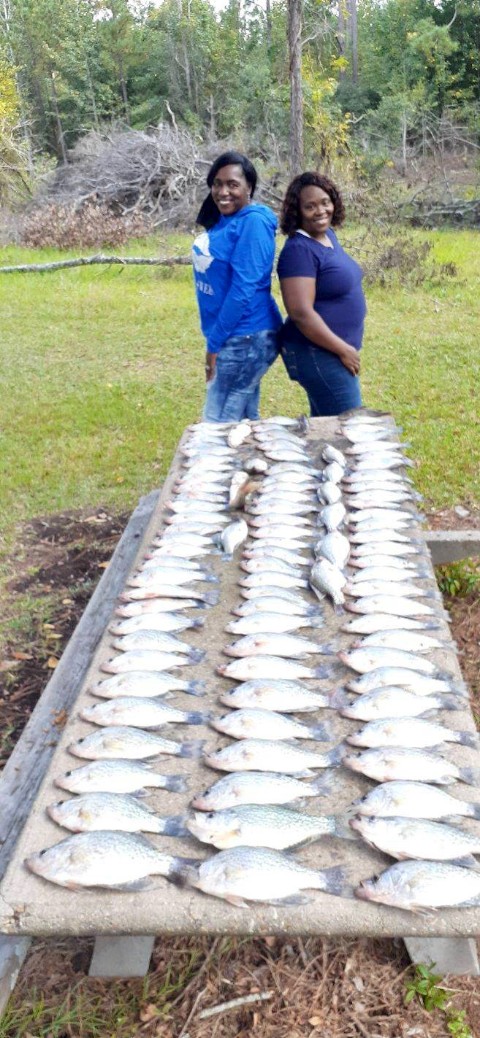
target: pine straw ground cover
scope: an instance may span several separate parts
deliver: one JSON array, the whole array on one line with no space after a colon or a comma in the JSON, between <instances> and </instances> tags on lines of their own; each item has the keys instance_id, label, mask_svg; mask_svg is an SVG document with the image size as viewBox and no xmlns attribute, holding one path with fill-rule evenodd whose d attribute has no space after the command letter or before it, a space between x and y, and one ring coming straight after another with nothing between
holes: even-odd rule
<instances>
[{"instance_id":1,"label":"pine straw ground cover","mask_svg":"<svg viewBox=\"0 0 480 1038\"><path fill-rule=\"evenodd\" d=\"M136 980L100 980L87 977L93 943L91 939L34 940L0 1025L0 1038L167 1038L241 1038L248 1034L260 1038L435 1038L480 1036L480 979L454 978L446 982L453 1007L466 1013L467 1031L448 1031L446 1014L438 1009L427 1012L418 998L405 1006L406 987L413 974L402 940L284 939L275 937L259 938L157 938L147 978ZM10 584L8 610L28 591L33 603L30 629L21 628L0 665L3 747L0 743L0 763L5 761L86 605L129 517L100 510L45 516L27 523L17 544L15 581ZM471 687L474 712L480 716L480 595L477 587L464 596L446 597L463 674ZM454 510L428 515L429 526L446 528L459 525ZM480 517L472 512L461 525L479 527ZM201 1017L207 1009L223 1007L212 1015ZM237 1006L225 1005L236 999L244 1000Z\"/></svg>"}]
</instances>

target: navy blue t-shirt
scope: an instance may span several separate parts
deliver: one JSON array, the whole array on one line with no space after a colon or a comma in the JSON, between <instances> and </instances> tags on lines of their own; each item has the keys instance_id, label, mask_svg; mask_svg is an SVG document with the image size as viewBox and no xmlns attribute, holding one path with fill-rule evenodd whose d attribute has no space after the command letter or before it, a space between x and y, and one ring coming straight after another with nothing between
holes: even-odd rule
<instances>
[{"instance_id":1,"label":"navy blue t-shirt","mask_svg":"<svg viewBox=\"0 0 480 1038\"><path fill-rule=\"evenodd\" d=\"M359 351L362 344L366 304L362 286L363 273L360 266L342 248L333 230L326 231L333 247L324 246L315 239L299 231L286 240L278 260L277 269L279 278L306 277L315 279L316 284L314 308L332 331ZM311 345L310 341L288 317L283 329L283 338L285 342L298 345Z\"/></svg>"}]
</instances>

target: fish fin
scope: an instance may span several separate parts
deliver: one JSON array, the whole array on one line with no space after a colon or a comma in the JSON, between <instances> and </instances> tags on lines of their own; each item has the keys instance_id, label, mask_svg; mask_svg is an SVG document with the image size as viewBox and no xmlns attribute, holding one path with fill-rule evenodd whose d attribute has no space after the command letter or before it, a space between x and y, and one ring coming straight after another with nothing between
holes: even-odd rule
<instances>
[{"instance_id":1,"label":"fish fin","mask_svg":"<svg viewBox=\"0 0 480 1038\"><path fill-rule=\"evenodd\" d=\"M152 877L146 877L129 883L121 884L108 884L108 889L114 891L125 892L133 892L144 891L148 889L152 889L153 887L158 886L158 881L153 880Z\"/></svg>"},{"instance_id":2,"label":"fish fin","mask_svg":"<svg viewBox=\"0 0 480 1038\"><path fill-rule=\"evenodd\" d=\"M476 871L480 871L480 864L477 860L473 855L466 855L460 857L449 859L449 864L455 865L463 867L469 868Z\"/></svg>"},{"instance_id":3,"label":"fish fin","mask_svg":"<svg viewBox=\"0 0 480 1038\"><path fill-rule=\"evenodd\" d=\"M181 744L179 756L187 758L198 758L202 756L203 751L205 744L205 740L192 740L192 741Z\"/></svg>"},{"instance_id":4,"label":"fish fin","mask_svg":"<svg viewBox=\"0 0 480 1038\"><path fill-rule=\"evenodd\" d=\"M310 587L313 592L320 601L322 601L325 597L325 593L322 592L318 589L312 584L310 584Z\"/></svg>"},{"instance_id":5,"label":"fish fin","mask_svg":"<svg viewBox=\"0 0 480 1038\"><path fill-rule=\"evenodd\" d=\"M291 895L283 898L263 900L262 903L275 906L296 905L308 904L313 899L309 896L304 894L297 894L295 895Z\"/></svg>"},{"instance_id":6,"label":"fish fin","mask_svg":"<svg viewBox=\"0 0 480 1038\"><path fill-rule=\"evenodd\" d=\"M480 819L480 804L474 804L476 805L471 805L473 809L472 812L471 817L475 818L476 819Z\"/></svg>"},{"instance_id":7,"label":"fish fin","mask_svg":"<svg viewBox=\"0 0 480 1038\"><path fill-rule=\"evenodd\" d=\"M459 771L459 776L461 780L468 784L473 785L478 785L480 781L480 769L476 768L460 768Z\"/></svg>"},{"instance_id":8,"label":"fish fin","mask_svg":"<svg viewBox=\"0 0 480 1038\"><path fill-rule=\"evenodd\" d=\"M248 903L243 899L237 896L232 894L228 895L223 895L223 899L230 904L235 907L246 908L250 907Z\"/></svg>"},{"instance_id":9,"label":"fish fin","mask_svg":"<svg viewBox=\"0 0 480 1038\"><path fill-rule=\"evenodd\" d=\"M164 788L172 792L185 792L188 788L188 784L185 779L184 775L172 775L167 777L167 781Z\"/></svg>"}]
</instances>

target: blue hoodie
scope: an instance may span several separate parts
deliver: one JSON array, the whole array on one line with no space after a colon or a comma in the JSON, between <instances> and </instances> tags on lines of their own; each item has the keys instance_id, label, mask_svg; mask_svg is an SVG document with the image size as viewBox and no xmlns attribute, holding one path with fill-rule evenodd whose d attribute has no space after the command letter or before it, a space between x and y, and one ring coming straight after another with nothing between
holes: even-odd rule
<instances>
[{"instance_id":1,"label":"blue hoodie","mask_svg":"<svg viewBox=\"0 0 480 1038\"><path fill-rule=\"evenodd\" d=\"M216 354L232 335L248 335L265 330L275 330L283 323L279 310L271 295L271 277L275 251L275 235L277 220L272 210L262 204L252 203L230 216L221 215L219 220L209 231L205 231L193 242L192 253L195 283L202 331L207 341L206 349Z\"/></svg>"}]
</instances>

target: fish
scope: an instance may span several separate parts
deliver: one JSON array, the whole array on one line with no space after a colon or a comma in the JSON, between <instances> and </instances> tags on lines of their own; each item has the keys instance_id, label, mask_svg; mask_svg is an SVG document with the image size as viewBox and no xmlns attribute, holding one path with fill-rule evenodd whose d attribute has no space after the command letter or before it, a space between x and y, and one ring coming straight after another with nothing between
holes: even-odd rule
<instances>
[{"instance_id":1,"label":"fish","mask_svg":"<svg viewBox=\"0 0 480 1038\"><path fill-rule=\"evenodd\" d=\"M347 459L342 451L330 444L326 444L322 451L322 459L328 463L335 462L343 468L345 468L347 464Z\"/></svg>"},{"instance_id":2,"label":"fish","mask_svg":"<svg viewBox=\"0 0 480 1038\"><path fill-rule=\"evenodd\" d=\"M305 551L309 546L304 541L311 542L312 538L312 531L304 529L296 528L285 526L272 525L271 527L255 528L251 528L250 533L251 537L266 544L270 543L276 545L280 544L292 550Z\"/></svg>"},{"instance_id":3,"label":"fish","mask_svg":"<svg viewBox=\"0 0 480 1038\"><path fill-rule=\"evenodd\" d=\"M327 768L340 763L341 753L335 750L321 754L285 742L252 738L242 740L217 751L205 751L204 760L209 766L227 771L247 770L274 771L308 777L312 768Z\"/></svg>"},{"instance_id":4,"label":"fish","mask_svg":"<svg viewBox=\"0 0 480 1038\"><path fill-rule=\"evenodd\" d=\"M161 853L142 835L129 833L105 831L74 834L55 845L30 856L24 861L27 869L46 880L73 890L94 887L123 890L139 890L152 884L147 881L152 875L169 876L177 869L180 859Z\"/></svg>"},{"instance_id":5,"label":"fish","mask_svg":"<svg viewBox=\"0 0 480 1038\"><path fill-rule=\"evenodd\" d=\"M289 659L302 659L311 654L332 654L333 650L332 646L325 644L321 644L294 634L260 633L256 634L245 635L232 644L225 646L222 651L227 655L240 658L248 656L263 655L283 656Z\"/></svg>"},{"instance_id":6,"label":"fish","mask_svg":"<svg viewBox=\"0 0 480 1038\"><path fill-rule=\"evenodd\" d=\"M116 637L113 641L113 647L121 651L149 650L170 653L178 653L190 656L193 649L196 653L195 662L199 662L206 654L200 650L194 650L193 646L186 642L167 632L163 632L147 626Z\"/></svg>"},{"instance_id":7,"label":"fish","mask_svg":"<svg viewBox=\"0 0 480 1038\"><path fill-rule=\"evenodd\" d=\"M286 589L279 589L271 588L269 593L263 593L266 589L258 589L258 595L249 596L247 600L237 606L231 611L238 616L251 616L261 612L278 613L286 615L315 618L318 614L318 603L314 605L298 595L294 596Z\"/></svg>"},{"instance_id":8,"label":"fish","mask_svg":"<svg viewBox=\"0 0 480 1038\"><path fill-rule=\"evenodd\" d=\"M311 568L309 581L312 589L318 597L323 597L326 593L332 601L337 610L345 603L345 597L342 590L347 582L345 577L341 570L326 558L321 558L316 561Z\"/></svg>"},{"instance_id":9,"label":"fish","mask_svg":"<svg viewBox=\"0 0 480 1038\"><path fill-rule=\"evenodd\" d=\"M145 649L139 650L126 651L103 662L101 666L102 670L109 673L124 673L130 671L146 670L159 671L194 664L203 658L203 651L191 649L189 655L163 652Z\"/></svg>"},{"instance_id":10,"label":"fish","mask_svg":"<svg viewBox=\"0 0 480 1038\"><path fill-rule=\"evenodd\" d=\"M212 716L208 713L203 713L196 711L185 711L155 698L125 696L106 700L83 709L79 714L82 719L101 726L131 726L144 729L156 728L168 723L182 723L194 725L207 724Z\"/></svg>"},{"instance_id":11,"label":"fish","mask_svg":"<svg viewBox=\"0 0 480 1038\"><path fill-rule=\"evenodd\" d=\"M175 691L182 691L194 696L203 696L205 692L203 681L186 681L164 672L146 671L132 671L121 674L116 674L102 681L89 685L89 691L96 696L109 699L119 696L163 696Z\"/></svg>"},{"instance_id":12,"label":"fish","mask_svg":"<svg viewBox=\"0 0 480 1038\"><path fill-rule=\"evenodd\" d=\"M111 760L123 758L129 760L142 760L166 754L189 758L200 757L204 744L202 740L197 740L182 744L135 727L113 725L103 727L99 730L76 740L68 746L68 751L76 756L92 760Z\"/></svg>"},{"instance_id":13,"label":"fish","mask_svg":"<svg viewBox=\"0 0 480 1038\"><path fill-rule=\"evenodd\" d=\"M369 613L389 613L397 617L412 617L417 619L423 616L434 617L439 615L439 610L425 603L404 595L392 593L391 595L383 594L376 594L354 599L349 599L346 603L346 608L350 611L364 614Z\"/></svg>"},{"instance_id":14,"label":"fish","mask_svg":"<svg viewBox=\"0 0 480 1038\"><path fill-rule=\"evenodd\" d=\"M212 605L217 604L219 597L218 591L205 592L189 587L187 588L182 585L158 584L156 585L137 587L129 587L128 591L121 594L120 599L124 602L130 602L152 598L156 599L163 598L168 601L169 611L172 609L172 602L174 602L173 608L183 608L173 600L177 599L183 599L188 600L188 606L184 604L183 609L198 604L194 601L203 602L207 605ZM133 615L132 613L126 614L122 615Z\"/></svg>"},{"instance_id":15,"label":"fish","mask_svg":"<svg viewBox=\"0 0 480 1038\"><path fill-rule=\"evenodd\" d=\"M322 481L327 482L340 483L344 475L344 466L335 460L333 460L326 466L321 474Z\"/></svg>"},{"instance_id":16,"label":"fish","mask_svg":"<svg viewBox=\"0 0 480 1038\"><path fill-rule=\"evenodd\" d=\"M232 558L235 551L247 538L248 534L248 525L244 519L240 518L225 527L219 535L219 542L227 558Z\"/></svg>"},{"instance_id":17,"label":"fish","mask_svg":"<svg viewBox=\"0 0 480 1038\"><path fill-rule=\"evenodd\" d=\"M377 561L375 558L375 565L360 567L350 579L350 583L354 586L366 582L377 582L402 583L416 578L421 579L425 579L431 575L426 571L411 565L398 565L390 566L386 564L377 565Z\"/></svg>"},{"instance_id":18,"label":"fish","mask_svg":"<svg viewBox=\"0 0 480 1038\"><path fill-rule=\"evenodd\" d=\"M266 459L259 456L253 456L244 462L244 469L250 474L262 474L268 472L269 467Z\"/></svg>"},{"instance_id":19,"label":"fish","mask_svg":"<svg viewBox=\"0 0 480 1038\"><path fill-rule=\"evenodd\" d=\"M436 630L440 627L440 621L421 618L399 617L393 613L377 613L373 612L359 615L341 627L342 631L349 634L361 634L368 635L372 633L385 632L389 630L397 630L400 623L403 630L413 631Z\"/></svg>"},{"instance_id":20,"label":"fish","mask_svg":"<svg viewBox=\"0 0 480 1038\"><path fill-rule=\"evenodd\" d=\"M466 696L465 690L453 687L452 682L443 678L437 678L406 668L389 666L376 668L347 683L347 689L360 695L375 688L395 685L423 695L454 692L462 696Z\"/></svg>"},{"instance_id":21,"label":"fish","mask_svg":"<svg viewBox=\"0 0 480 1038\"><path fill-rule=\"evenodd\" d=\"M350 558L350 566L355 570L352 579L371 579L372 575L371 571L388 569L390 573L394 570L401 574L406 573L409 580L412 573L417 573L423 576L430 576L429 571L421 566L421 559L404 558L403 546L396 544L395 547L401 551L391 555L387 554L378 554L375 546L370 546L368 555L355 555L355 545ZM363 570L367 573L367 578L362 577Z\"/></svg>"},{"instance_id":22,"label":"fish","mask_svg":"<svg viewBox=\"0 0 480 1038\"><path fill-rule=\"evenodd\" d=\"M311 691L298 682L277 679L273 680L264 679L248 681L220 694L220 701L228 706L236 708L260 708L264 710L287 712L306 712L328 707L334 708L334 697Z\"/></svg>"},{"instance_id":23,"label":"fish","mask_svg":"<svg viewBox=\"0 0 480 1038\"><path fill-rule=\"evenodd\" d=\"M203 572L201 565L197 561L172 555L160 556L154 554L149 558L145 559L139 568L143 571L148 571L157 569L168 570L168 571L181 569L182 570L190 570L199 573Z\"/></svg>"},{"instance_id":24,"label":"fish","mask_svg":"<svg viewBox=\"0 0 480 1038\"><path fill-rule=\"evenodd\" d=\"M225 809L215 812L195 812L186 822L186 827L197 839L221 849L226 849L240 846L247 847L265 847L278 850L283 850L313 842L325 836L338 836L348 838L347 823L337 815L309 815L281 806L248 804Z\"/></svg>"},{"instance_id":25,"label":"fish","mask_svg":"<svg viewBox=\"0 0 480 1038\"><path fill-rule=\"evenodd\" d=\"M272 555L267 552L265 554L251 558L242 560L240 564L241 569L250 574L255 573L261 573L266 570L273 572L283 573L295 576L300 576L299 570L303 568L309 562L304 562L302 567L297 564L293 564Z\"/></svg>"},{"instance_id":26,"label":"fish","mask_svg":"<svg viewBox=\"0 0 480 1038\"><path fill-rule=\"evenodd\" d=\"M416 717L433 710L457 710L462 706L459 697L442 694L423 696L398 687L387 686L358 696L353 703L339 705L339 713L343 716L351 719L368 721L387 718L400 717Z\"/></svg>"},{"instance_id":27,"label":"fish","mask_svg":"<svg viewBox=\"0 0 480 1038\"><path fill-rule=\"evenodd\" d=\"M328 532L332 532L342 526L346 518L346 509L341 500L336 502L327 505L319 510L319 518Z\"/></svg>"},{"instance_id":28,"label":"fish","mask_svg":"<svg viewBox=\"0 0 480 1038\"><path fill-rule=\"evenodd\" d=\"M443 907L465 907L480 904L480 875L476 871L459 866L445 863L413 860L394 864L379 876L361 882L355 891L355 896L363 900L372 901L415 912L423 913Z\"/></svg>"},{"instance_id":29,"label":"fish","mask_svg":"<svg viewBox=\"0 0 480 1038\"><path fill-rule=\"evenodd\" d=\"M234 509L242 507L249 492L251 487L251 479L249 474L246 470L235 471L231 479L228 492L228 501L230 509Z\"/></svg>"},{"instance_id":30,"label":"fish","mask_svg":"<svg viewBox=\"0 0 480 1038\"><path fill-rule=\"evenodd\" d=\"M307 463L310 459L307 453L291 446L278 446L276 447L264 447L264 452L266 457L274 461L296 461L303 460Z\"/></svg>"},{"instance_id":31,"label":"fish","mask_svg":"<svg viewBox=\"0 0 480 1038\"><path fill-rule=\"evenodd\" d=\"M171 836L183 836L187 835L182 816L161 817L153 812L151 808L139 802L137 798L127 794L113 793L89 793L52 804L47 807L48 814L57 824L74 832L83 832L107 830L118 830L128 832L149 832Z\"/></svg>"},{"instance_id":32,"label":"fish","mask_svg":"<svg viewBox=\"0 0 480 1038\"><path fill-rule=\"evenodd\" d=\"M336 866L322 871L308 868L300 864L292 857L277 851L264 848L237 847L219 852L196 867L184 871L184 883L208 894L222 898L236 907L246 907L249 901L278 904L299 903L299 891L308 888L316 889L335 894L343 894L345 881L343 871Z\"/></svg>"},{"instance_id":33,"label":"fish","mask_svg":"<svg viewBox=\"0 0 480 1038\"><path fill-rule=\"evenodd\" d=\"M480 853L480 836L462 830L442 822L407 817L383 818L358 815L348 821L351 827L357 833L371 846L399 860L414 859L428 859L438 861L448 861L469 867L478 867L473 855Z\"/></svg>"},{"instance_id":34,"label":"fish","mask_svg":"<svg viewBox=\"0 0 480 1038\"><path fill-rule=\"evenodd\" d=\"M365 598L377 596L387 596L391 595L412 598L423 598L434 599L438 597L432 589L425 589L411 582L408 582L404 577L402 580L393 582L386 580L369 581L365 580L355 582L349 581L345 587L345 593L351 598Z\"/></svg>"},{"instance_id":35,"label":"fish","mask_svg":"<svg viewBox=\"0 0 480 1038\"><path fill-rule=\"evenodd\" d=\"M55 779L55 786L73 793L81 794L95 792L137 793L148 787L163 788L173 792L183 792L187 788L185 778L181 775L161 775L152 771L150 765L121 759L117 760L95 760L86 765L67 772Z\"/></svg>"},{"instance_id":36,"label":"fish","mask_svg":"<svg viewBox=\"0 0 480 1038\"><path fill-rule=\"evenodd\" d=\"M438 649L453 651L448 643L421 631L405 629L401 626L398 628L376 631L366 635L363 639L352 643L352 648L382 647L388 649L399 649L415 653L423 653Z\"/></svg>"},{"instance_id":37,"label":"fish","mask_svg":"<svg viewBox=\"0 0 480 1038\"><path fill-rule=\"evenodd\" d=\"M330 790L330 781L327 771L309 783L289 775L273 772L244 771L233 772L224 776L202 793L195 794L191 801L192 807L202 810L211 811L224 809L242 804L279 804L290 803L302 798L316 797L327 794Z\"/></svg>"},{"instance_id":38,"label":"fish","mask_svg":"<svg viewBox=\"0 0 480 1038\"><path fill-rule=\"evenodd\" d=\"M366 543L353 543L351 549L352 559L355 559L355 565L360 565L360 559L365 558L367 561L363 565L371 566L372 558L376 559L376 565L381 565L383 561L383 556L396 557L400 559L400 565L404 564L405 555L412 562L417 563L417 558L411 559L411 555L425 557L425 552L419 543L410 542L402 537L401 541L397 539L393 539L377 541L375 536L365 538ZM390 566L395 565L390 557L387 564ZM378 557L382 557L382 561L377 563ZM395 534L395 538L399 538L399 534Z\"/></svg>"},{"instance_id":39,"label":"fish","mask_svg":"<svg viewBox=\"0 0 480 1038\"><path fill-rule=\"evenodd\" d=\"M340 531L334 530L327 534L314 545L314 553L317 558L325 558L338 569L343 570L350 556L350 544L348 538L343 535Z\"/></svg>"},{"instance_id":40,"label":"fish","mask_svg":"<svg viewBox=\"0 0 480 1038\"><path fill-rule=\"evenodd\" d=\"M231 429L229 431L227 435L227 446L236 448L242 445L251 435L252 431L252 427L249 421L245 420L237 424Z\"/></svg>"},{"instance_id":41,"label":"fish","mask_svg":"<svg viewBox=\"0 0 480 1038\"><path fill-rule=\"evenodd\" d=\"M253 679L273 679L277 678L288 679L325 677L324 667L308 668L304 665L296 661L271 655L256 655L235 659L226 665L217 666L217 671L221 676L230 677L241 682Z\"/></svg>"},{"instance_id":42,"label":"fish","mask_svg":"<svg viewBox=\"0 0 480 1038\"><path fill-rule=\"evenodd\" d=\"M449 819L457 817L468 817L480 819L480 803L473 803L460 800L443 790L425 783L412 781L391 781L377 786L355 802L356 811L363 815L381 817L399 817L434 819Z\"/></svg>"},{"instance_id":43,"label":"fish","mask_svg":"<svg viewBox=\"0 0 480 1038\"><path fill-rule=\"evenodd\" d=\"M174 612L150 614L147 620L144 614L113 621L109 627L110 633L120 636L147 629L167 633L182 631L190 628L195 629L204 626L204 618L196 619L189 617L184 617Z\"/></svg>"},{"instance_id":44,"label":"fish","mask_svg":"<svg viewBox=\"0 0 480 1038\"><path fill-rule=\"evenodd\" d=\"M319 501L330 505L334 504L342 499L342 492L340 487L338 484L331 481L328 481L321 483L317 490L317 496Z\"/></svg>"},{"instance_id":45,"label":"fish","mask_svg":"<svg viewBox=\"0 0 480 1038\"><path fill-rule=\"evenodd\" d=\"M356 756L346 754L341 762L352 770L381 782L396 780L409 780L444 785L448 785L460 780L473 785L478 779L478 769L459 767L439 755L427 750L397 747L368 749Z\"/></svg>"},{"instance_id":46,"label":"fish","mask_svg":"<svg viewBox=\"0 0 480 1038\"><path fill-rule=\"evenodd\" d=\"M254 738L259 739L277 740L296 738L327 742L331 739L331 733L324 724L308 725L282 714L260 708L245 708L232 711L222 717L214 717L211 721L212 727L225 734L236 739Z\"/></svg>"},{"instance_id":47,"label":"fish","mask_svg":"<svg viewBox=\"0 0 480 1038\"><path fill-rule=\"evenodd\" d=\"M275 584L278 588L291 589L299 589L308 587L308 581L299 575L280 571L274 568L264 568L260 572L250 573L247 577L243 577L237 582L241 588L254 589L269 587Z\"/></svg>"},{"instance_id":48,"label":"fish","mask_svg":"<svg viewBox=\"0 0 480 1038\"><path fill-rule=\"evenodd\" d=\"M409 525L405 524L404 528L385 527L369 529L363 528L358 528L350 532L349 537L351 545L353 545L352 552L355 553L359 545L367 545L366 551L372 556L372 552L376 551L375 546L379 544L379 550L384 550L387 543L397 543L403 545L415 544L418 543L409 531Z\"/></svg>"},{"instance_id":49,"label":"fish","mask_svg":"<svg viewBox=\"0 0 480 1038\"><path fill-rule=\"evenodd\" d=\"M388 647L381 645L369 645L347 651L339 651L336 656L346 665L360 674L364 674L376 669L386 667L395 667L404 668L435 676L441 676L435 663L421 655L405 650Z\"/></svg>"},{"instance_id":50,"label":"fish","mask_svg":"<svg viewBox=\"0 0 480 1038\"><path fill-rule=\"evenodd\" d=\"M301 566L305 566L309 561L300 551L296 551L269 543L264 544L262 541L257 541L245 548L243 554L243 558L276 558L292 565Z\"/></svg>"},{"instance_id":51,"label":"fish","mask_svg":"<svg viewBox=\"0 0 480 1038\"><path fill-rule=\"evenodd\" d=\"M311 519L307 517L288 511L284 513L276 515L273 508L273 520L272 517L272 511L268 511L265 515L253 515L249 520L249 526L258 529L268 529L275 523L279 523L291 529L292 536L298 536L297 531L303 531L307 530L310 534L313 528Z\"/></svg>"},{"instance_id":52,"label":"fish","mask_svg":"<svg viewBox=\"0 0 480 1038\"><path fill-rule=\"evenodd\" d=\"M283 614L278 612L257 612L249 616L242 617L235 621L230 622L225 628L226 632L243 635L276 633L274 634L289 633L306 627L319 628L324 625L324 620L321 614L309 617Z\"/></svg>"},{"instance_id":53,"label":"fish","mask_svg":"<svg viewBox=\"0 0 480 1038\"><path fill-rule=\"evenodd\" d=\"M146 569L140 571L128 578L126 583L128 587L139 588L146 588L151 591L157 588L162 589L165 580L171 585L181 585L197 581L206 582L213 582L218 580L215 576L198 570L181 568L175 569L168 567L157 566L152 569Z\"/></svg>"},{"instance_id":54,"label":"fish","mask_svg":"<svg viewBox=\"0 0 480 1038\"><path fill-rule=\"evenodd\" d=\"M478 736L469 732L453 730L437 723L417 717L402 717L397 716L368 721L361 730L346 737L347 742L354 746L369 747L379 747L402 746L424 748L438 747L447 742L452 742L476 748L478 744Z\"/></svg>"}]
</instances>

